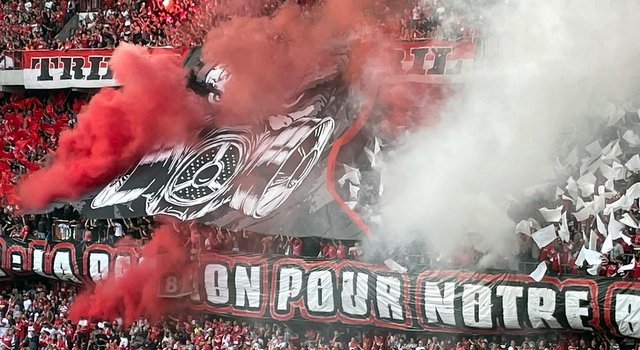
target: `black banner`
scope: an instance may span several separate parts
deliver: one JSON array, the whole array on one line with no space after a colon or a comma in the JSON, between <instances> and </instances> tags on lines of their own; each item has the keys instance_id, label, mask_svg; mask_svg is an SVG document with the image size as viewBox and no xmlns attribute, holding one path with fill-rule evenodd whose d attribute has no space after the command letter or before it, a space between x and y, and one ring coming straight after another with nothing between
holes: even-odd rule
<instances>
[{"instance_id":1,"label":"black banner","mask_svg":"<svg viewBox=\"0 0 640 350\"><path fill-rule=\"evenodd\" d=\"M347 260L327 260L202 252L198 270L164 276L158 290L161 297L188 298L193 309L212 313L287 321L304 321L353 325L371 325L383 328L448 332L525 334L534 331L561 330L590 331L640 339L640 282L599 277L581 276L546 277L538 283L526 275L504 272L440 271L411 267L407 273L400 273L383 266ZM60 243L47 244L39 240L24 242L4 237L0 240L0 277L11 278L36 274L48 278L75 283L93 283L114 274L118 276L139 261L139 248L134 246L112 247L104 244Z\"/></svg>"},{"instance_id":2,"label":"black banner","mask_svg":"<svg viewBox=\"0 0 640 350\"><path fill-rule=\"evenodd\" d=\"M105 244L91 244L64 242L49 243L43 240L32 240L25 242L7 237L0 237L0 278L13 278L23 276L39 275L44 277L77 284L96 282L105 278L111 274L118 276L124 274L129 267L138 262L139 258L139 245L123 245L116 247Z\"/></svg>"},{"instance_id":3,"label":"black banner","mask_svg":"<svg viewBox=\"0 0 640 350\"><path fill-rule=\"evenodd\" d=\"M347 88L338 74L329 74L308 82L285 114L266 118L257 125L204 131L197 143L177 145L146 156L136 165L83 202L82 212L89 218L137 217L151 215L168 215L183 221L197 220L230 229L246 229L257 233L329 237L345 239L363 239L363 228L357 226L341 208L335 199L340 197L327 184L327 168L335 168L336 157L329 154L335 140L341 137L359 115L350 103ZM222 82L228 74L224 68L205 66L207 80Z\"/></svg>"},{"instance_id":4,"label":"black banner","mask_svg":"<svg viewBox=\"0 0 640 350\"><path fill-rule=\"evenodd\" d=\"M243 229L264 234L356 240L363 238L376 227L367 206L375 202L382 192L380 178L373 161L364 159L365 147L379 153L379 136L383 138L377 126L388 116L383 107L384 102L374 96L360 96L349 88L342 75L339 63L336 67L311 73L288 103L283 114L266 116L256 125L203 131L197 143L177 145L148 155L125 173L83 200L79 206L86 217L96 219L166 215L185 221L196 220L235 230ZM470 40L456 43L431 41L401 43L395 50L397 74L380 84L407 84L418 98L410 104L422 105L427 101L435 105L432 96L420 92L430 86L459 82L473 66L476 44ZM189 87L214 104L224 98L224 86L234 76L223 65L200 62L199 48L195 48L186 56L185 65L190 71ZM344 165L355 169L362 178L349 185L340 179L345 175ZM346 62L349 58L343 54L336 62Z\"/></svg>"},{"instance_id":5,"label":"black banner","mask_svg":"<svg viewBox=\"0 0 640 350\"><path fill-rule=\"evenodd\" d=\"M640 282L581 276L546 277L540 282L535 282L527 275L511 273L487 273L464 271L438 271L414 268L405 273L400 273L381 266L351 261L336 261L216 254L204 255L197 283L198 289L191 297L193 303L200 309L216 313L290 321L336 322L349 325L371 325L386 328L424 330L441 332L492 333L503 331L512 334L526 334L532 331L563 330L590 331L628 337L640 337Z\"/></svg>"}]
</instances>

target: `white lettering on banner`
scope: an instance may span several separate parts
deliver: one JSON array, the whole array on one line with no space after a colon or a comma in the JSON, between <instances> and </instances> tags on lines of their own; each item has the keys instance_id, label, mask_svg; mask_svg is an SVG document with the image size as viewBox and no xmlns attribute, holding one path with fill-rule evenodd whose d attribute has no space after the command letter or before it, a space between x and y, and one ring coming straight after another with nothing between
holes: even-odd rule
<instances>
[{"instance_id":1,"label":"white lettering on banner","mask_svg":"<svg viewBox=\"0 0 640 350\"><path fill-rule=\"evenodd\" d=\"M466 326L476 328L492 328L491 301L491 289L485 286L469 284L465 284L463 287L462 300L462 313L464 322Z\"/></svg>"},{"instance_id":2,"label":"white lettering on banner","mask_svg":"<svg viewBox=\"0 0 640 350\"><path fill-rule=\"evenodd\" d=\"M556 292L547 288L528 288L528 318L533 328L561 328L560 324L553 315L556 304Z\"/></svg>"},{"instance_id":3,"label":"white lettering on banner","mask_svg":"<svg viewBox=\"0 0 640 350\"><path fill-rule=\"evenodd\" d=\"M235 306L244 308L248 307L255 308L259 308L260 306L261 285L260 280L261 266L250 266L250 279L248 275L248 268L244 266L235 266L235 283L236 295Z\"/></svg>"},{"instance_id":4,"label":"white lettering on banner","mask_svg":"<svg viewBox=\"0 0 640 350\"><path fill-rule=\"evenodd\" d=\"M503 310L502 318L504 327L508 329L521 329L518 317L518 308L517 299L523 297L523 287L517 286L511 286L499 285L496 289L496 295L502 297L502 312Z\"/></svg>"},{"instance_id":5,"label":"white lettering on banner","mask_svg":"<svg viewBox=\"0 0 640 350\"><path fill-rule=\"evenodd\" d=\"M81 283L80 281L74 274L72 263L72 257L70 251L57 250L54 254L53 261L53 274L61 280L65 281L69 281L77 283Z\"/></svg>"},{"instance_id":6,"label":"white lettering on banner","mask_svg":"<svg viewBox=\"0 0 640 350\"><path fill-rule=\"evenodd\" d=\"M307 309L312 312L318 312L327 313L335 311L333 289L334 289L332 275L331 271L325 270L320 271L313 271L309 274L307 282Z\"/></svg>"},{"instance_id":7,"label":"white lettering on banner","mask_svg":"<svg viewBox=\"0 0 640 350\"><path fill-rule=\"evenodd\" d=\"M219 264L209 264L205 266L204 277L204 285L207 297L207 301L213 304L223 305L229 303L229 292L228 281L229 275L226 266Z\"/></svg>"},{"instance_id":8,"label":"white lettering on banner","mask_svg":"<svg viewBox=\"0 0 640 350\"><path fill-rule=\"evenodd\" d=\"M108 253L103 252L89 252L88 257L88 274L91 279L95 282L106 279L109 273L109 262L110 258Z\"/></svg>"},{"instance_id":9,"label":"white lettering on banner","mask_svg":"<svg viewBox=\"0 0 640 350\"><path fill-rule=\"evenodd\" d=\"M588 300L588 291L567 291L565 294L565 313L568 323L571 328L575 329L588 330L592 330L591 327L585 327L582 317L588 317L589 314L588 307L581 307L579 302Z\"/></svg>"},{"instance_id":10,"label":"white lettering on banner","mask_svg":"<svg viewBox=\"0 0 640 350\"><path fill-rule=\"evenodd\" d=\"M424 282L424 309L427 323L439 323L442 319L442 323L449 325L455 326L454 300L456 284L452 282L448 282L444 283L444 287L443 294L441 294L438 284L434 282ZM438 318L439 315L440 320Z\"/></svg>"},{"instance_id":11,"label":"white lettering on banner","mask_svg":"<svg viewBox=\"0 0 640 350\"><path fill-rule=\"evenodd\" d=\"M32 266L33 272L37 274L45 277L49 277L45 272L45 265L44 250L40 248L34 248L32 252Z\"/></svg>"},{"instance_id":12,"label":"white lettering on banner","mask_svg":"<svg viewBox=\"0 0 640 350\"><path fill-rule=\"evenodd\" d=\"M302 272L300 269L292 268L282 268L279 272L279 277L277 294L276 307L277 311L288 311L289 300L297 298L300 294L302 285Z\"/></svg>"},{"instance_id":13,"label":"white lettering on banner","mask_svg":"<svg viewBox=\"0 0 640 350\"><path fill-rule=\"evenodd\" d=\"M346 271L342 273L342 288L341 299L342 311L346 314L352 316L366 316L368 309L367 305L368 297L368 274L364 273L357 273L350 271Z\"/></svg>"},{"instance_id":14,"label":"white lettering on banner","mask_svg":"<svg viewBox=\"0 0 640 350\"><path fill-rule=\"evenodd\" d=\"M11 268L13 271L22 272L23 270L22 265L23 267L23 259L22 255L16 252L11 252L11 256L10 258L11 264Z\"/></svg>"},{"instance_id":15,"label":"white lettering on banner","mask_svg":"<svg viewBox=\"0 0 640 350\"><path fill-rule=\"evenodd\" d=\"M402 285L399 278L387 276L378 276L376 283L376 298L378 314L380 318L401 321L405 320L402 307L400 303L402 290L401 289Z\"/></svg>"},{"instance_id":16,"label":"white lettering on banner","mask_svg":"<svg viewBox=\"0 0 640 350\"><path fill-rule=\"evenodd\" d=\"M119 278L123 277L131 266L132 261L131 256L127 255L119 255L115 257L114 268L115 278Z\"/></svg>"},{"instance_id":17,"label":"white lettering on banner","mask_svg":"<svg viewBox=\"0 0 640 350\"><path fill-rule=\"evenodd\" d=\"M615 302L615 318L620 334L624 336L631 337L640 338L640 295L617 294Z\"/></svg>"}]
</instances>

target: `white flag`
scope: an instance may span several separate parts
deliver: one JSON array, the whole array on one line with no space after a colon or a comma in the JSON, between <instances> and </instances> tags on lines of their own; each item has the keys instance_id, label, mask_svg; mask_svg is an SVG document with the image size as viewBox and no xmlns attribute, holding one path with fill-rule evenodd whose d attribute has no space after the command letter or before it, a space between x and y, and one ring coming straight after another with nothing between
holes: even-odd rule
<instances>
[{"instance_id":1,"label":"white flag","mask_svg":"<svg viewBox=\"0 0 640 350\"><path fill-rule=\"evenodd\" d=\"M407 271L407 269L393 260L392 259L388 259L384 261L384 264L390 269L397 272L402 273L406 273Z\"/></svg>"},{"instance_id":2,"label":"white flag","mask_svg":"<svg viewBox=\"0 0 640 350\"><path fill-rule=\"evenodd\" d=\"M606 254L613 249L613 241L612 236L610 233L605 239L605 240L601 248L601 252L604 254Z\"/></svg>"},{"instance_id":3,"label":"white flag","mask_svg":"<svg viewBox=\"0 0 640 350\"><path fill-rule=\"evenodd\" d=\"M605 198L606 200L606 193L605 196L594 196L594 200L591 203L591 211L593 215L596 215L605 209L606 205Z\"/></svg>"},{"instance_id":4,"label":"white flag","mask_svg":"<svg viewBox=\"0 0 640 350\"><path fill-rule=\"evenodd\" d=\"M349 187L350 197L351 200L357 200L358 198L358 192L359 194L360 187L349 183Z\"/></svg>"},{"instance_id":5,"label":"white flag","mask_svg":"<svg viewBox=\"0 0 640 350\"><path fill-rule=\"evenodd\" d=\"M607 236L608 234L606 227L602 221L600 217L600 215L596 215L596 219L597 227L598 232L604 236Z\"/></svg>"},{"instance_id":6,"label":"white flag","mask_svg":"<svg viewBox=\"0 0 640 350\"><path fill-rule=\"evenodd\" d=\"M592 156L600 155L602 153L602 149L600 144L598 140L595 140L595 141L585 147L585 150Z\"/></svg>"},{"instance_id":7,"label":"white flag","mask_svg":"<svg viewBox=\"0 0 640 350\"><path fill-rule=\"evenodd\" d=\"M640 224L639 226L638 223L633 217L631 217L629 213L625 213L619 221L621 223L622 223L627 226L634 228L640 228Z\"/></svg>"},{"instance_id":8,"label":"white flag","mask_svg":"<svg viewBox=\"0 0 640 350\"><path fill-rule=\"evenodd\" d=\"M616 158L623 154L619 144L619 140L615 140L611 142L602 150L602 158L603 160L607 160L618 159Z\"/></svg>"},{"instance_id":9,"label":"white flag","mask_svg":"<svg viewBox=\"0 0 640 350\"><path fill-rule=\"evenodd\" d=\"M596 250L597 248L597 243L598 237L596 232L592 230L590 231L589 244L589 249L592 250Z\"/></svg>"},{"instance_id":10,"label":"white flag","mask_svg":"<svg viewBox=\"0 0 640 350\"><path fill-rule=\"evenodd\" d=\"M566 215L567 217L567 213L566 211L562 213L562 215L560 227L558 233L558 235L563 241L568 242L570 241L570 234L569 230Z\"/></svg>"},{"instance_id":11,"label":"white flag","mask_svg":"<svg viewBox=\"0 0 640 350\"><path fill-rule=\"evenodd\" d=\"M516 233L522 233L531 236L531 229L532 225L531 221L527 220L522 220L516 225L515 232Z\"/></svg>"},{"instance_id":12,"label":"white flag","mask_svg":"<svg viewBox=\"0 0 640 350\"><path fill-rule=\"evenodd\" d=\"M610 221L607 229L610 237L611 235L612 242L618 239L622 239L626 244L631 245L631 239L622 232L625 225L618 221L614 217L612 212L610 216Z\"/></svg>"},{"instance_id":13,"label":"white flag","mask_svg":"<svg viewBox=\"0 0 640 350\"><path fill-rule=\"evenodd\" d=\"M580 210L584 208L585 208L585 204L584 200L580 197L578 197L575 204L575 209L579 211Z\"/></svg>"},{"instance_id":14,"label":"white flag","mask_svg":"<svg viewBox=\"0 0 640 350\"><path fill-rule=\"evenodd\" d=\"M360 181L361 175L359 169L351 167L345 164L343 164L344 170L345 170L345 174L338 180L338 182L342 187L344 185L345 181L349 180L348 181L356 185L360 185Z\"/></svg>"},{"instance_id":15,"label":"white flag","mask_svg":"<svg viewBox=\"0 0 640 350\"><path fill-rule=\"evenodd\" d=\"M540 208L539 211L547 223L556 223L560 221L561 220L562 206L560 206L554 209L549 209L545 207L544 208Z\"/></svg>"},{"instance_id":16,"label":"white flag","mask_svg":"<svg viewBox=\"0 0 640 350\"><path fill-rule=\"evenodd\" d=\"M640 182L637 182L628 188L625 193L626 197L630 198L632 200L636 200L634 199L640 198Z\"/></svg>"},{"instance_id":17,"label":"white flag","mask_svg":"<svg viewBox=\"0 0 640 350\"><path fill-rule=\"evenodd\" d=\"M612 212L609 216L609 222L607 228L608 236L612 236L612 239L615 240L621 235L621 231L624 227L624 225L616 220L613 213Z\"/></svg>"},{"instance_id":18,"label":"white flag","mask_svg":"<svg viewBox=\"0 0 640 350\"><path fill-rule=\"evenodd\" d=\"M597 265L601 264L601 259L602 255L600 252L582 247L582 248L577 257L575 263L575 265L579 267L582 265L585 260L590 266Z\"/></svg>"},{"instance_id":19,"label":"white flag","mask_svg":"<svg viewBox=\"0 0 640 350\"><path fill-rule=\"evenodd\" d=\"M577 212L573 213L573 214L577 221L581 222L587 220L591 214L592 211L590 207L586 207L581 210Z\"/></svg>"},{"instance_id":20,"label":"white flag","mask_svg":"<svg viewBox=\"0 0 640 350\"><path fill-rule=\"evenodd\" d=\"M578 189L576 181L572 178L574 177L569 177L568 181L567 179L567 184L564 188L568 191L569 195L570 196L575 199L579 197Z\"/></svg>"},{"instance_id":21,"label":"white flag","mask_svg":"<svg viewBox=\"0 0 640 350\"><path fill-rule=\"evenodd\" d=\"M622 138L631 146L634 147L640 145L640 136L636 135L632 130L628 130L623 134Z\"/></svg>"},{"instance_id":22,"label":"white flag","mask_svg":"<svg viewBox=\"0 0 640 350\"><path fill-rule=\"evenodd\" d=\"M637 154L634 155L634 156L629 159L629 160L625 165L625 166L629 171L636 172L640 171L640 156Z\"/></svg>"},{"instance_id":23,"label":"white flag","mask_svg":"<svg viewBox=\"0 0 640 350\"><path fill-rule=\"evenodd\" d=\"M611 192L615 192L614 183L614 181L612 180L607 180L605 183L605 188L606 190Z\"/></svg>"},{"instance_id":24,"label":"white flag","mask_svg":"<svg viewBox=\"0 0 640 350\"><path fill-rule=\"evenodd\" d=\"M576 181L581 193L582 197L588 197L592 195L595 191L595 184L597 179L593 173L587 173L582 176Z\"/></svg>"},{"instance_id":25,"label":"white flag","mask_svg":"<svg viewBox=\"0 0 640 350\"><path fill-rule=\"evenodd\" d=\"M625 194L624 194L617 200L616 201L605 206L605 208L602 212L606 215L609 215L614 212L620 209L627 210L629 210L633 204L633 199L632 199Z\"/></svg>"},{"instance_id":26,"label":"white flag","mask_svg":"<svg viewBox=\"0 0 640 350\"><path fill-rule=\"evenodd\" d=\"M539 248L543 248L555 240L557 236L554 225L549 225L533 233L532 236L533 239Z\"/></svg>"},{"instance_id":27,"label":"white flag","mask_svg":"<svg viewBox=\"0 0 640 350\"><path fill-rule=\"evenodd\" d=\"M591 275L594 276L598 275L598 273L600 269L601 264L600 264L592 266L588 270L587 268L587 272Z\"/></svg>"},{"instance_id":28,"label":"white flag","mask_svg":"<svg viewBox=\"0 0 640 350\"><path fill-rule=\"evenodd\" d=\"M597 265L601 264L602 260L602 254L599 252L595 250L585 249L584 253L585 255L585 259L589 265Z\"/></svg>"},{"instance_id":29,"label":"white flag","mask_svg":"<svg viewBox=\"0 0 640 350\"><path fill-rule=\"evenodd\" d=\"M536 268L533 272L529 275L534 281L539 282L543 279L547 271L547 267L546 262L542 261Z\"/></svg>"},{"instance_id":30,"label":"white flag","mask_svg":"<svg viewBox=\"0 0 640 350\"><path fill-rule=\"evenodd\" d=\"M635 267L635 262L636 264L635 257L634 257L630 263L626 265L621 266L618 270L617 272L620 273L626 271L633 270Z\"/></svg>"}]
</instances>

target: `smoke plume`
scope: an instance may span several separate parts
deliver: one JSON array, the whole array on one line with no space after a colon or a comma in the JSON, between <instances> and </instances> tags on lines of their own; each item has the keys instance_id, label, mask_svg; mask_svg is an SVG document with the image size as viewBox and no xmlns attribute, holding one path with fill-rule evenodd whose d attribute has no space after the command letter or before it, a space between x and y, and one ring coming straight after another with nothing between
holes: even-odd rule
<instances>
[{"instance_id":1,"label":"smoke plume","mask_svg":"<svg viewBox=\"0 0 640 350\"><path fill-rule=\"evenodd\" d=\"M153 239L140 250L141 259L140 263L132 265L123 276L118 278L113 275L97 284L93 290L86 290L76 297L70 309L70 318L76 321L81 318L90 319L112 320L121 317L125 324L130 324L141 316L147 317L153 320L158 320L167 314L171 308L177 305L170 299L163 299L158 296L159 289L164 278L169 274L174 274L178 276L185 276L191 271L188 259L180 239L180 235L170 225L164 225L155 230Z\"/></svg>"},{"instance_id":2,"label":"smoke plume","mask_svg":"<svg viewBox=\"0 0 640 350\"><path fill-rule=\"evenodd\" d=\"M632 1L589 1L519 1L484 9L483 15L490 23L485 44L491 57L469 80L464 89L452 97L439 113L438 122L416 132L404 139L405 145L389 157L388 173L384 174L385 196L384 216L387 231L393 233L395 239L421 237L431 242L436 251L447 253L460 246L470 232L476 232L484 239L481 245L492 247L493 251L505 255L516 254L514 223L507 215L507 197L522 193L523 189L554 178L552 166L566 131L577 125L579 129L594 118L601 123L606 116L594 112L619 92L626 92L639 70L634 60L640 53L636 37L640 27L637 16L640 12L640 4Z\"/></svg>"},{"instance_id":3,"label":"smoke plume","mask_svg":"<svg viewBox=\"0 0 640 350\"><path fill-rule=\"evenodd\" d=\"M74 199L115 177L159 145L175 143L191 136L202 123L203 109L197 97L186 88L186 72L182 69L180 56L168 54L151 54L145 48L122 44L115 51L109 64L116 78L124 87L118 89L106 88L97 93L79 115L76 128L62 133L59 144L51 165L32 174L21 183L19 193L23 206L29 208L42 208L55 199Z\"/></svg>"},{"instance_id":4,"label":"smoke plume","mask_svg":"<svg viewBox=\"0 0 640 350\"><path fill-rule=\"evenodd\" d=\"M233 75L225 87L225 95L219 109L219 123L227 125L255 122L258 117L282 113L284 104L305 81L320 70L330 69L341 64L338 53L351 51L349 67L340 67L346 70L347 76L355 86L361 78L370 54L385 45L384 35L380 31L380 22L374 15L389 9L379 2L360 0L329 0L302 13L300 7L292 3L285 4L271 17L238 17L220 27L210 31L203 49L203 61L215 63L224 63ZM363 14L367 8L371 10L367 16Z\"/></svg>"}]
</instances>

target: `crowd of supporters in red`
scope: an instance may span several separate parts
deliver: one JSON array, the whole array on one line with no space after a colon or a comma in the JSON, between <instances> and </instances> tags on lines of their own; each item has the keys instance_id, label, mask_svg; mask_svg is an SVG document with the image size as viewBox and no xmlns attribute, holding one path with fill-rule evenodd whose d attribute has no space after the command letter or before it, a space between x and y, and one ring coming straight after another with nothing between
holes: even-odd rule
<instances>
[{"instance_id":1,"label":"crowd of supporters in red","mask_svg":"<svg viewBox=\"0 0 640 350\"><path fill-rule=\"evenodd\" d=\"M85 349L104 350L153 349L172 350L379 350L573 350L604 350L609 348L609 343L592 334L564 335L549 333L516 337L512 336L468 336L461 334L438 334L423 332L410 332L377 330L366 327L349 328L342 326L295 324L282 324L240 319L224 319L200 314L167 316L163 321L155 322L142 318L129 325L124 325L121 319L105 320L91 319L69 320L69 306L78 292L78 287L66 284L35 281L14 281L0 287L0 342L5 349L54 350L76 350Z\"/></svg>"},{"instance_id":2,"label":"crowd of supporters in red","mask_svg":"<svg viewBox=\"0 0 640 350\"><path fill-rule=\"evenodd\" d=\"M0 113L2 117L0 127L3 143L0 155L0 199L3 206L7 207L16 206L14 186L18 182L19 177L42 167L46 160L47 154L56 149L59 135L63 130L73 127L76 122L76 117L86 100L61 92L56 92L38 96L22 96L14 94L0 95Z\"/></svg>"}]
</instances>

